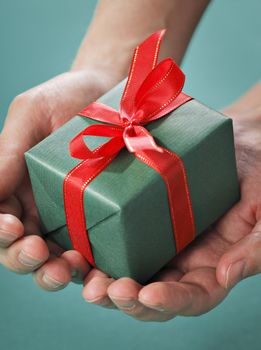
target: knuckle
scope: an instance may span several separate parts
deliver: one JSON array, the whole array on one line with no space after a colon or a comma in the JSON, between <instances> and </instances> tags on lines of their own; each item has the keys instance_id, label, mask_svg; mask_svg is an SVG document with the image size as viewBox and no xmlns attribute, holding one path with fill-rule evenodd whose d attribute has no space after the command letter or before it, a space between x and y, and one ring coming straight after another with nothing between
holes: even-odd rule
<instances>
[{"instance_id":1,"label":"knuckle","mask_svg":"<svg viewBox=\"0 0 261 350\"><path fill-rule=\"evenodd\" d=\"M21 116L27 115L29 119L32 114L35 119L38 116L47 115L49 110L46 101L44 90L41 86L38 86L22 93L16 96L11 103L9 107L9 112L8 114L9 118L17 118Z\"/></svg>"},{"instance_id":2,"label":"knuckle","mask_svg":"<svg viewBox=\"0 0 261 350\"><path fill-rule=\"evenodd\" d=\"M37 94L32 91L34 91L33 89L28 91L27 91L20 94L16 96L13 100L10 105L10 112L16 111L17 109L20 110L21 108L30 107L31 109L32 105L33 105L37 103Z\"/></svg>"}]
</instances>

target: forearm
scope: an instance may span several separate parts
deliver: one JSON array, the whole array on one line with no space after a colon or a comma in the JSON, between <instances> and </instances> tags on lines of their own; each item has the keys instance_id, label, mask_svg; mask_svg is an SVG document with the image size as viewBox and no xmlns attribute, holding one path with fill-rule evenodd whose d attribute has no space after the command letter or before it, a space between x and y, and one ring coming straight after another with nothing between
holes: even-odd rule
<instances>
[{"instance_id":1,"label":"forearm","mask_svg":"<svg viewBox=\"0 0 261 350\"><path fill-rule=\"evenodd\" d=\"M196 26L209 2L208 0L131 0L102 0L98 3L93 20L80 48L72 67L73 70L80 70L89 67L99 71L104 71L105 75L108 72L113 75L113 79L116 82L124 78L127 74L133 49L151 33L162 28L166 28L167 32L162 46L161 57L171 56L180 64L190 39Z\"/></svg>"}]
</instances>

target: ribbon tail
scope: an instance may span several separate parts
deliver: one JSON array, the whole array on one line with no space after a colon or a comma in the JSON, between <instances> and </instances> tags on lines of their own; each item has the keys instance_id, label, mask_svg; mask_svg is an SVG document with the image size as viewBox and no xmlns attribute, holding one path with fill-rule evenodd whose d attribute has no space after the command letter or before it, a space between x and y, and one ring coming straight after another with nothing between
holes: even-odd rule
<instances>
[{"instance_id":1,"label":"ribbon tail","mask_svg":"<svg viewBox=\"0 0 261 350\"><path fill-rule=\"evenodd\" d=\"M167 189L169 205L177 253L187 246L195 237L195 226L191 201L186 173L182 159L177 156L176 154L171 152L164 148L162 148L163 152L151 151L149 150L136 152L135 155L138 159L159 173L162 177L165 183Z\"/></svg>"},{"instance_id":2,"label":"ribbon tail","mask_svg":"<svg viewBox=\"0 0 261 350\"><path fill-rule=\"evenodd\" d=\"M90 242L86 225L86 220L84 208L84 192L86 188L96 176L106 168L112 161L115 158L116 154L109 158L89 159L81 162L69 172L65 178L63 186L64 202L64 206L67 226L69 234L73 247L83 255L92 266L96 266Z\"/></svg>"}]
</instances>

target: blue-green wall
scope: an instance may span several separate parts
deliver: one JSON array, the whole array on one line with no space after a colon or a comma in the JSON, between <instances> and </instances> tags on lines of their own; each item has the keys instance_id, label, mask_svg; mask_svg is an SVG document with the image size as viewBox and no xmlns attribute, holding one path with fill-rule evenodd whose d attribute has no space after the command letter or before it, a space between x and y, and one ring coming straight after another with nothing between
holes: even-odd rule
<instances>
[{"instance_id":1,"label":"blue-green wall","mask_svg":"<svg viewBox=\"0 0 261 350\"><path fill-rule=\"evenodd\" d=\"M261 348L261 296L260 292L261 280L260 276L245 281L234 289L224 303L210 313L197 318L179 318L164 324L146 324L130 319L119 312L102 309L90 305L81 300L81 286L71 285L65 290L56 294L49 294L36 288L30 276L17 276L0 267L0 349L20 350L91 349L134 349L138 350L158 349L243 350L247 349L255 350ZM67 69L70 65L93 12L95 1L87 0L70 1L66 0L22 0L0 0L0 117L2 125L9 103L15 95ZM187 76L186 91L207 104L216 108L226 105L241 94L261 77L261 55L260 24L261 4L260 0L218 0L213 1L196 32L183 65Z\"/></svg>"}]
</instances>

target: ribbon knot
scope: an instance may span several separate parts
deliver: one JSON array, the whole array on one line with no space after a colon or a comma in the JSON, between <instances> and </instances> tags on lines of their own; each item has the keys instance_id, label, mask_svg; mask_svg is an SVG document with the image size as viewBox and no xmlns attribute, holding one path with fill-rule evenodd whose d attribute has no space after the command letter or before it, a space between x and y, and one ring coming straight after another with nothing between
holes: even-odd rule
<instances>
[{"instance_id":1,"label":"ribbon knot","mask_svg":"<svg viewBox=\"0 0 261 350\"><path fill-rule=\"evenodd\" d=\"M135 126L139 125L139 121L138 123L137 119L134 118L123 122L123 127L126 129L130 129L134 127Z\"/></svg>"},{"instance_id":2,"label":"ribbon knot","mask_svg":"<svg viewBox=\"0 0 261 350\"><path fill-rule=\"evenodd\" d=\"M182 93L185 77L181 70L171 58L167 58L157 64L159 49L165 29L153 34L139 46L135 50L125 89L121 99L119 111L98 102L92 103L79 114L102 123L89 126L79 133L69 144L71 156L82 160L66 177L64 183L64 200L67 225L74 248L80 251L93 266L95 264L86 228L85 216L82 202L84 190L88 185L102 170L106 168L117 155L122 148L126 147L128 151L134 153L135 157L159 173L166 184L177 252L184 247L194 238L195 230L193 217L185 169L182 160L174 153L157 144L153 137L144 125L161 118L192 98ZM93 150L89 149L84 139L85 136L100 136L111 139ZM81 206L79 211L79 202Z\"/></svg>"}]
</instances>

